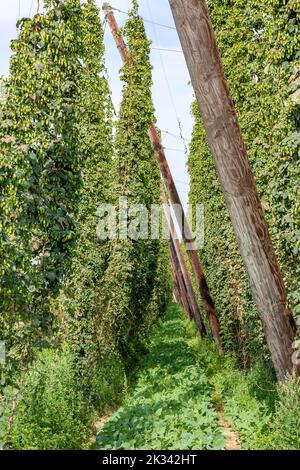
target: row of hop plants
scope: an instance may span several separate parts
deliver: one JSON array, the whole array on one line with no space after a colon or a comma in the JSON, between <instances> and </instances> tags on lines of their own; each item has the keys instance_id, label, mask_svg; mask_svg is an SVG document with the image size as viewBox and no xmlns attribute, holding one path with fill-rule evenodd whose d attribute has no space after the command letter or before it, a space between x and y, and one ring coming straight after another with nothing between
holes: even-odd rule
<instances>
[{"instance_id":1,"label":"row of hop plants","mask_svg":"<svg viewBox=\"0 0 300 470\"><path fill-rule=\"evenodd\" d=\"M150 46L135 0L125 32L133 63L121 70L121 78L124 82L123 99L116 125L113 120L112 106L104 59L103 31L98 9L93 0L83 3L78 0L52 0L45 2L44 13L19 21L19 36L12 44L13 53L10 64L10 75L1 97L0 163L0 241L1 245L0 300L1 304L0 339L6 345L6 365L1 367L1 388L0 433L2 445L14 448L77 448L87 436L94 410L103 411L119 402L126 385L126 374L139 354L153 324L169 302L170 292L167 246L161 241L101 241L97 235L97 207L103 203L117 203L119 196L127 196L130 202L149 205L159 202L160 179L147 133L154 114L151 95L152 80L149 59ZM113 139L114 125L117 133Z\"/></svg>"},{"instance_id":2,"label":"row of hop plants","mask_svg":"<svg viewBox=\"0 0 300 470\"><path fill-rule=\"evenodd\" d=\"M273 241L282 269L288 292L289 305L299 319L300 310L299 283L300 279L299 260L300 248L299 241L300 219L299 203L300 199L299 178L299 52L297 46L297 39L299 31L299 2L283 0L262 1L250 0L246 6L244 0L224 1L207 1L225 69L225 72L238 114L250 161ZM188 165L191 178L190 202L205 204L205 245L200 254L207 273L208 283L213 294L220 317L222 337L226 350L232 353L245 368L258 359L262 361L269 360L259 316L253 301L249 284L235 238L224 198L210 152L198 106L193 104L195 124L191 145Z\"/></svg>"}]
</instances>

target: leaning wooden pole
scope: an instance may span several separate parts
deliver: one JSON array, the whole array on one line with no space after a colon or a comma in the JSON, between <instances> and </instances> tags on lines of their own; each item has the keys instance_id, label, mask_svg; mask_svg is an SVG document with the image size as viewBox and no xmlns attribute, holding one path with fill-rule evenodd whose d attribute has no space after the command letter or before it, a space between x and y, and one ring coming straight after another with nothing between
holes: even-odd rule
<instances>
[{"instance_id":1,"label":"leaning wooden pole","mask_svg":"<svg viewBox=\"0 0 300 470\"><path fill-rule=\"evenodd\" d=\"M179 291L179 287L177 278L174 274L172 269L171 252L170 255L170 271L172 275L173 281L173 300L178 303L181 303Z\"/></svg>"},{"instance_id":2,"label":"leaning wooden pole","mask_svg":"<svg viewBox=\"0 0 300 470\"><path fill-rule=\"evenodd\" d=\"M206 329L203 321L201 315L194 290L192 285L190 276L187 268L182 250L179 242L170 208L167 203L164 191L162 191L161 196L164 214L167 222L170 239L170 258L171 270L175 284L177 283L182 300L181 302L189 317L194 320L201 336L206 335Z\"/></svg>"},{"instance_id":3,"label":"leaning wooden pole","mask_svg":"<svg viewBox=\"0 0 300 470\"><path fill-rule=\"evenodd\" d=\"M171 245L173 246L178 263L185 285L187 293L188 298L190 303L193 314L193 318L195 322L201 336L204 336L206 333L206 329L202 319L200 311L192 284L191 280L184 257L179 241L174 224L169 206L167 203L164 193L162 191L162 200L164 211L168 226L171 241Z\"/></svg>"},{"instance_id":4,"label":"leaning wooden pole","mask_svg":"<svg viewBox=\"0 0 300 470\"><path fill-rule=\"evenodd\" d=\"M278 378L283 381L287 373L292 372L292 345L295 335L296 327L292 312L288 309L284 283L273 247L252 173L240 129L237 116L226 80L215 36L205 0L169 0L171 8L202 116L208 139L240 249L249 277L254 297L261 316L269 349Z\"/></svg>"},{"instance_id":5,"label":"leaning wooden pole","mask_svg":"<svg viewBox=\"0 0 300 470\"><path fill-rule=\"evenodd\" d=\"M165 154L158 131L153 123L150 127L148 132L162 176L168 189L169 194L172 205L176 205L181 208L180 213L176 209L175 213L178 221L179 227L182 227L182 235L197 283L204 308L207 314L212 334L219 351L222 352L219 323L214 303L208 287L205 275L199 259L198 252L193 243L193 237L180 200ZM119 27L117 23L112 9L109 3L103 3L103 9L109 26L111 30L121 57L124 63L129 63L131 59L127 49Z\"/></svg>"},{"instance_id":6,"label":"leaning wooden pole","mask_svg":"<svg viewBox=\"0 0 300 470\"><path fill-rule=\"evenodd\" d=\"M171 271L172 275L177 284L179 293L180 293L181 303L188 316L190 320L194 320L194 314L193 309L189 295L187 290L186 285L182 271L180 267L179 261L177 256L172 238L170 238L170 261ZM201 330L200 332L201 336L203 335Z\"/></svg>"},{"instance_id":7,"label":"leaning wooden pole","mask_svg":"<svg viewBox=\"0 0 300 470\"><path fill-rule=\"evenodd\" d=\"M161 174L166 185L172 205L179 207L180 210L175 210L175 215L176 215L179 227L182 228L182 236L193 270L197 282L203 305L208 317L211 331L220 353L222 353L222 347L220 335L219 323L214 303L209 290L204 272L200 262L198 252L195 246L190 228L175 184L168 164L158 131L153 124L149 129L148 133L160 168Z\"/></svg>"},{"instance_id":8,"label":"leaning wooden pole","mask_svg":"<svg viewBox=\"0 0 300 470\"><path fill-rule=\"evenodd\" d=\"M180 302L183 309L190 320L192 320L192 312L187 298L187 294L186 290L181 273L178 268L179 268L178 260L176 258L174 247L170 239L170 263L171 271L174 282L177 286Z\"/></svg>"}]
</instances>

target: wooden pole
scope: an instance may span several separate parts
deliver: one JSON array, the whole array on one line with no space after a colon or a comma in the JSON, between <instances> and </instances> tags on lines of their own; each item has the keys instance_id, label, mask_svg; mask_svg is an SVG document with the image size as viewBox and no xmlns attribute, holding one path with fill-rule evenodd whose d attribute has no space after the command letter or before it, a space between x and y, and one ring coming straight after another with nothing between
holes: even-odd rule
<instances>
[{"instance_id":1,"label":"wooden pole","mask_svg":"<svg viewBox=\"0 0 300 470\"><path fill-rule=\"evenodd\" d=\"M178 303L181 303L180 300L179 290L177 278L175 278L172 272L172 268L171 261L170 259L170 271L172 275L174 283L173 288L173 300Z\"/></svg>"},{"instance_id":2,"label":"wooden pole","mask_svg":"<svg viewBox=\"0 0 300 470\"><path fill-rule=\"evenodd\" d=\"M279 380L284 380L286 374L292 371L292 345L296 331L296 327L292 312L286 307L286 293L283 280L271 240L243 141L236 112L231 98L208 10L204 0L169 0L171 8L202 116L208 139L240 249L249 277L253 294L260 314L273 363Z\"/></svg>"},{"instance_id":3,"label":"wooden pole","mask_svg":"<svg viewBox=\"0 0 300 470\"><path fill-rule=\"evenodd\" d=\"M165 154L158 131L153 123L150 127L148 133L160 168L161 174L168 190L171 202L181 208L180 215L177 210L175 213L178 221L179 227L182 227L182 235L197 283L204 308L207 314L212 334L220 353L222 352L222 347L220 335L219 323L214 303L209 290L202 266L199 259L198 252L193 245L193 237L182 206ZM103 8L109 26L111 30L121 57L124 63L128 63L131 59L127 49L110 4L105 2Z\"/></svg>"},{"instance_id":4,"label":"wooden pole","mask_svg":"<svg viewBox=\"0 0 300 470\"><path fill-rule=\"evenodd\" d=\"M178 238L170 210L163 192L162 193L162 199L164 211L170 233L171 243L174 249L175 254L178 261L178 266L181 272L185 285L189 301L193 314L193 318L202 337L206 334L206 329L201 317L201 315L191 280L180 244Z\"/></svg>"},{"instance_id":5,"label":"wooden pole","mask_svg":"<svg viewBox=\"0 0 300 470\"><path fill-rule=\"evenodd\" d=\"M152 125L148 132L161 172L164 181L168 190L169 196L172 204L180 208L180 212L176 211L175 212L179 226L182 227L182 233L183 241L185 245L197 283L204 308L207 314L212 334L219 351L221 353L223 353L220 335L219 324L215 306L209 290L204 272L200 262L198 252L194 244L192 234L182 206L181 201L168 164L158 131L154 125Z\"/></svg>"},{"instance_id":6,"label":"wooden pole","mask_svg":"<svg viewBox=\"0 0 300 470\"><path fill-rule=\"evenodd\" d=\"M180 302L184 311L191 321L192 319L192 314L187 297L187 294L181 273L179 269L177 268L179 267L175 252L174 247L172 244L172 241L170 241L170 261L171 271L174 282L177 287L179 295Z\"/></svg>"}]
</instances>

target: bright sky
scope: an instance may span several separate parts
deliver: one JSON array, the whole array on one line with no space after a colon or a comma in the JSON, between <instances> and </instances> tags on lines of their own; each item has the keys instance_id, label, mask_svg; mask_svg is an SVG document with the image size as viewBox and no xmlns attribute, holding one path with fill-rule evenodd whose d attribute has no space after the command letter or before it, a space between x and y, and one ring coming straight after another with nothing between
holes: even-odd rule
<instances>
[{"instance_id":1,"label":"bright sky","mask_svg":"<svg viewBox=\"0 0 300 470\"><path fill-rule=\"evenodd\" d=\"M151 58L153 68L153 96L159 128L172 134L179 135L178 116L182 126L182 134L189 141L191 134L193 122L190 112L190 108L193 98L192 87L188 84L189 76L182 52L159 51L153 48ZM0 75L8 76L10 51L10 40L17 36L16 21L22 16L31 16L36 13L38 0L0 0ZM166 148L171 150L166 150L167 158L183 203L186 204L189 186L189 179L186 168L187 157L184 152L184 142L178 138L163 133L163 143ZM121 97L122 84L119 79L118 71L121 66L121 60L108 27L105 32L106 56L106 65L108 69L113 100L117 109ZM168 0L140 0L140 13L143 19L174 27L174 24ZM152 47L180 51L181 48L176 30L153 25L150 21L145 23L148 36L152 41ZM127 12L130 7L132 0L111 0L111 6ZM117 21L122 25L126 19L126 14L115 12ZM97 0L98 7L102 6L102 0ZM40 0L41 6L44 1Z\"/></svg>"}]
</instances>

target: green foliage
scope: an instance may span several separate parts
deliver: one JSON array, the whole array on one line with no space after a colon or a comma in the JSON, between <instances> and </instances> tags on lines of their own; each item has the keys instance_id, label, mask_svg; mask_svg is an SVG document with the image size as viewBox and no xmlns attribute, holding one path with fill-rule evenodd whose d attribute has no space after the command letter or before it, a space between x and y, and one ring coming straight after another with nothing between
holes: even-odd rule
<instances>
[{"instance_id":1,"label":"green foliage","mask_svg":"<svg viewBox=\"0 0 300 470\"><path fill-rule=\"evenodd\" d=\"M97 449L104 449L198 449L219 449L224 447L224 439L218 425L218 420L210 398L211 390L203 369L195 364L194 356L188 345L183 319L183 313L176 305L172 305L168 310L163 323L158 326L150 345L150 352L143 360L139 368L137 383L133 393L126 402L102 429L97 438Z\"/></svg>"},{"instance_id":2,"label":"green foliage","mask_svg":"<svg viewBox=\"0 0 300 470\"><path fill-rule=\"evenodd\" d=\"M141 203L150 213L151 205L160 203L160 175L147 134L154 117L151 90L150 44L135 0L124 30L131 59L122 69L123 97L113 144L112 104L105 72L103 34L98 9L92 0L83 4L78 0L49 0L45 2L46 13L20 21L20 36L12 45L11 74L8 81L0 80L0 265L0 340L6 343L9 362L1 378L0 445L18 449L77 449L88 439L95 412L108 413L122 402L137 362L145 353L157 318L164 312L170 296L168 245L161 240L120 239L101 242L97 235L97 207L103 203L118 204L121 197L126 197L129 207ZM201 257L219 314L226 354L222 359L209 339L200 341L194 325L184 319L178 306L171 306L163 323L156 327L149 353L141 362L134 391L101 431L97 439L97 449L224 449L225 441L218 423L217 411L221 411L239 435L244 449L296 449L300 447L299 380L291 376L285 384L277 386L269 366L262 328L252 297L207 142L198 107L194 105L195 126L190 149L191 202L206 204L206 241ZM299 233L300 229L299 168L299 73L297 45L299 2L283 0L261 1L225 1L208 2L230 87L239 113L241 125L273 240L284 271L291 305L299 313ZM49 348L49 343L62 345L58 349ZM247 374L238 367L248 368L255 363Z\"/></svg>"},{"instance_id":3,"label":"green foliage","mask_svg":"<svg viewBox=\"0 0 300 470\"><path fill-rule=\"evenodd\" d=\"M6 100L6 81L4 77L0 76L0 107L5 104Z\"/></svg>"},{"instance_id":4,"label":"green foliage","mask_svg":"<svg viewBox=\"0 0 300 470\"><path fill-rule=\"evenodd\" d=\"M272 433L269 441L270 449L283 450L300 450L300 409L299 405L300 397L300 383L299 378L291 377L284 383L279 385L278 388L279 400L276 407L276 411L271 426Z\"/></svg>"},{"instance_id":5,"label":"green foliage","mask_svg":"<svg viewBox=\"0 0 300 470\"><path fill-rule=\"evenodd\" d=\"M152 79L151 66L149 61L150 43L146 38L143 20L137 16L137 6L135 2L129 19L125 26L124 32L127 43L130 59L121 71L121 77L124 82L123 95L117 126L115 142L115 157L113 161L112 203L119 204L119 198L126 197L129 209L133 204L142 204L150 214L151 204L160 204L160 176L148 135L148 129L154 119L151 91ZM168 268L162 265L161 260L166 261L166 245L159 240L125 239L119 238L110 242L108 248L109 255L108 266L103 278L99 307L101 312L102 344L113 346L124 358L129 352L130 344L136 336L146 332L145 326L150 327L151 322L163 311L169 300L170 290L168 282ZM119 213L119 225L124 226ZM130 220L125 228L128 229L132 221Z\"/></svg>"},{"instance_id":6,"label":"green foliage","mask_svg":"<svg viewBox=\"0 0 300 470\"><path fill-rule=\"evenodd\" d=\"M299 281L299 231L300 227L299 208L299 140L296 132L299 127L299 103L296 98L299 80L297 41L299 2L289 2L284 0L264 1L250 0L246 9L244 0L227 1L208 1L209 9L233 99L238 111L241 126L255 178L277 254L280 260L288 290L290 304L297 314L299 309L298 287ZM207 272L208 281L220 316L222 334L226 350L234 352L243 366L248 366L253 359L265 360L267 356L262 330L229 218L219 182L211 157L199 112L195 104L193 110L196 120L189 161L189 168L191 176L191 203L205 203L206 219L205 247L200 253Z\"/></svg>"},{"instance_id":7,"label":"green foliage","mask_svg":"<svg viewBox=\"0 0 300 470\"><path fill-rule=\"evenodd\" d=\"M83 159L81 171L83 181L80 196L77 219L78 235L77 244L73 256L71 267L55 307L60 319L60 335L78 357L78 368L85 379L86 388L90 382L91 389L95 388L93 384L97 371L102 369L104 355L99 332L102 328L101 321L102 312L98 302L101 295L101 280L107 266L107 244L98 238L96 230L98 220L96 213L98 206L109 201L110 196L112 155L113 151L111 107L108 84L105 75L103 33L98 9L92 1L82 6L80 27L83 32L81 39L81 59L83 63L83 73L80 83L80 96L78 105L79 121L78 131L79 139L79 149ZM101 397L93 396L93 400L102 402Z\"/></svg>"},{"instance_id":8,"label":"green foliage","mask_svg":"<svg viewBox=\"0 0 300 470\"><path fill-rule=\"evenodd\" d=\"M96 418L96 413L107 414L121 404L126 389L127 383L123 365L119 359L110 355L98 363L98 368L94 368L87 384L87 374L83 374L80 359L70 351L69 346L63 345L60 350L47 349L39 354L28 370L21 375L18 389L8 386L4 388L0 412L0 447L25 450L32 449L42 450L75 449L81 448L91 434L92 421Z\"/></svg>"},{"instance_id":9,"label":"green foliage","mask_svg":"<svg viewBox=\"0 0 300 470\"><path fill-rule=\"evenodd\" d=\"M259 132L250 150L250 154L269 225L286 281L290 304L298 316L300 312L300 301L298 289L300 278L299 262L300 198L299 140L295 136L295 131L299 130L299 103L293 97L296 89L299 85L299 51L297 38L299 34L299 2L292 2L275 0L271 2L266 2L263 11L258 1L260 15L268 15L269 21L264 21L264 31L255 50L264 45L264 55L256 67L258 71L259 79L256 89L255 97L251 95L250 107L255 101L256 107L251 110L259 117L255 125Z\"/></svg>"},{"instance_id":10,"label":"green foliage","mask_svg":"<svg viewBox=\"0 0 300 470\"><path fill-rule=\"evenodd\" d=\"M209 382L213 389L213 399L216 407L222 410L226 419L238 434L242 444L242 448L247 449L255 448L254 444L258 439L262 439L264 431L267 435L271 421L269 416L274 406L272 402L273 398L274 392L268 392L261 395L257 387L255 378L256 372L250 372L248 375L238 370L233 359L228 356L221 358L216 350L214 345L209 340L199 341L196 331L190 332L191 336L192 345L199 363L205 368ZM275 390L275 384L269 379L263 382L259 381L257 385ZM269 394L270 402L264 398Z\"/></svg>"},{"instance_id":11,"label":"green foliage","mask_svg":"<svg viewBox=\"0 0 300 470\"><path fill-rule=\"evenodd\" d=\"M89 373L90 380L87 388L86 382L82 385L85 392L85 395L89 397L89 401L93 405L95 409L103 415L110 412L122 403L127 386L127 376L126 376L123 363L120 358L109 353L102 361L98 361L98 368L93 367L93 374Z\"/></svg>"},{"instance_id":12,"label":"green foliage","mask_svg":"<svg viewBox=\"0 0 300 470\"><path fill-rule=\"evenodd\" d=\"M277 384L273 371L264 364L258 364L246 373L241 371L237 366L237 362L230 356L220 357L214 344L209 340L201 340L195 326L190 322L185 321L189 337L188 343L193 350L199 365L204 368L209 383L213 390L212 396L215 407L223 412L226 419L238 434L242 444L242 448L248 450L259 450L282 449L286 450L299 449L300 445L299 436L299 402L300 394L299 379L291 377L283 384Z\"/></svg>"},{"instance_id":13,"label":"green foliage","mask_svg":"<svg viewBox=\"0 0 300 470\"><path fill-rule=\"evenodd\" d=\"M196 122L190 147L189 162L188 162L191 181L190 204L203 203L205 208L205 239L204 246L200 253L200 257L206 273L208 283L217 308L222 338L225 348L239 358L243 367L249 366L249 349L256 352L261 351L263 336L255 307L251 297L251 293L238 248L217 175L207 142L205 132L197 105L194 103L193 110Z\"/></svg>"},{"instance_id":14,"label":"green foliage","mask_svg":"<svg viewBox=\"0 0 300 470\"><path fill-rule=\"evenodd\" d=\"M49 350L41 353L29 372L24 377L21 387L21 393L15 413L13 424L9 437L11 448L19 450L41 450L78 449L89 433L88 426L91 419L91 408L80 391L81 387L75 375L73 363L74 358L66 349L61 352Z\"/></svg>"},{"instance_id":15,"label":"green foliage","mask_svg":"<svg viewBox=\"0 0 300 470\"><path fill-rule=\"evenodd\" d=\"M31 356L32 349L46 336L52 334L53 318L49 306L49 298L57 292L68 267L75 240L75 221L81 180L79 171L81 158L78 144L77 113L78 93L82 67L78 59L80 53L79 30L80 0L68 0L64 2L58 2L43 15L37 15L32 19L22 19L19 24L20 32L18 39L12 42L13 55L11 61L6 103L2 108L0 139L1 165L0 170L0 206L1 212L0 225L1 263L0 280L1 323L1 339L6 342L8 357L7 375L12 376L11 371L21 362L25 363Z\"/></svg>"},{"instance_id":16,"label":"green foliage","mask_svg":"<svg viewBox=\"0 0 300 470\"><path fill-rule=\"evenodd\" d=\"M52 0L45 3L46 13L20 21L20 35L13 45L14 55L11 60L11 74L6 94L1 80L1 117L0 146L2 159L0 171L1 239L0 327L2 340L6 341L8 361L2 381L1 437L7 442L7 429L12 448L62 449L78 447L86 437L93 409L103 413L120 403L126 384L125 367L130 367L143 352L144 344L158 315L165 309L170 293L167 246L160 241L120 241L109 243L99 240L97 234L97 207L104 202L118 203L118 196L127 195L132 203L144 203L148 209L160 200L160 179L147 132L153 119L151 67L149 63L149 42L146 38L142 20L137 17L137 3L125 28L133 63L121 71L126 84L116 137L116 157L113 161L112 109L108 84L105 75L103 33L98 10L92 0L83 4L78 0ZM67 351L38 353L41 347L50 345L67 344Z\"/></svg>"}]
</instances>

